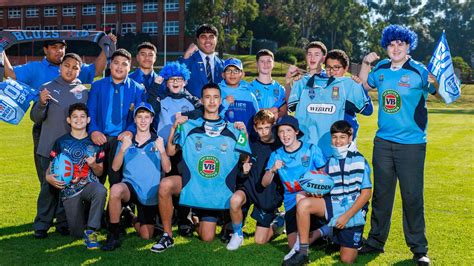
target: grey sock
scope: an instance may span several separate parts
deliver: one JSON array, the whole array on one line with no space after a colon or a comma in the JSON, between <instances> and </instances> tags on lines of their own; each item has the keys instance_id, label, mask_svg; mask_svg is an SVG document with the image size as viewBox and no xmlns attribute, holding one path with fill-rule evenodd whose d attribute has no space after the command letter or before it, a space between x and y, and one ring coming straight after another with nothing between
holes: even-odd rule
<instances>
[{"instance_id":1,"label":"grey sock","mask_svg":"<svg viewBox=\"0 0 474 266\"><path fill-rule=\"evenodd\" d=\"M300 247L299 252L305 255L308 255L308 252L309 244L304 244L300 243Z\"/></svg>"}]
</instances>

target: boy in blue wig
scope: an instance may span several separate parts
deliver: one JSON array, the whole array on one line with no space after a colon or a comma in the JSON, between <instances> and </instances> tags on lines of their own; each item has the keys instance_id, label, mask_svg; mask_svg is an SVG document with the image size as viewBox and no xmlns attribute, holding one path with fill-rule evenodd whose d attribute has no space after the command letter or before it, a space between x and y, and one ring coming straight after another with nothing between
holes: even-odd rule
<instances>
[{"instance_id":1,"label":"boy in blue wig","mask_svg":"<svg viewBox=\"0 0 474 266\"><path fill-rule=\"evenodd\" d=\"M377 53L370 53L364 59L360 75L367 89L377 89L380 106L378 112L378 129L375 137L373 153L374 189L372 206L371 227L367 241L359 252L364 253L378 253L382 252L389 233L397 180L400 184L403 210L403 225L406 242L414 255L413 259L419 265L429 265L430 261L427 256L428 248L424 215L423 185L424 181L424 165L426 153L426 133L428 118L426 103L429 93L437 95L438 85L434 76L430 74L424 65L412 59L408 54L416 48L418 39L416 33L401 25L390 25L383 30L381 44L386 50L389 58L379 61L369 74L370 64L379 59Z\"/></svg>"}]
</instances>

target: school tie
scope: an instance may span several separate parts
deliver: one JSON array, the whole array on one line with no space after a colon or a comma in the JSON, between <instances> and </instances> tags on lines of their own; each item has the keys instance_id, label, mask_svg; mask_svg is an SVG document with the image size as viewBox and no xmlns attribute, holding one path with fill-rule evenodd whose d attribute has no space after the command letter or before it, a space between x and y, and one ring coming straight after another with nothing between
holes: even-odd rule
<instances>
[{"instance_id":1,"label":"school tie","mask_svg":"<svg viewBox=\"0 0 474 266\"><path fill-rule=\"evenodd\" d=\"M151 74L147 74L149 75L143 75L143 81L145 82L143 82L146 88L148 88L150 86L150 82Z\"/></svg>"},{"instance_id":2,"label":"school tie","mask_svg":"<svg viewBox=\"0 0 474 266\"><path fill-rule=\"evenodd\" d=\"M206 56L206 75L208 83L212 83L213 81L212 72L210 63L210 59L209 56Z\"/></svg>"},{"instance_id":3,"label":"school tie","mask_svg":"<svg viewBox=\"0 0 474 266\"><path fill-rule=\"evenodd\" d=\"M113 88L114 90L113 94L112 111L112 123L115 125L119 125L121 121L121 113L122 113L120 92L121 84L113 84Z\"/></svg>"}]
</instances>

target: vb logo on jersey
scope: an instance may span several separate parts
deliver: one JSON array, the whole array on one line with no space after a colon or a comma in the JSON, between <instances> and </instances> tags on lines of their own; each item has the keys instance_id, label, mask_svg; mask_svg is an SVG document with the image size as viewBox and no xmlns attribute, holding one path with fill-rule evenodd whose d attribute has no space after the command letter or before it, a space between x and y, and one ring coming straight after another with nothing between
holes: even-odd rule
<instances>
[{"instance_id":1,"label":"vb logo on jersey","mask_svg":"<svg viewBox=\"0 0 474 266\"><path fill-rule=\"evenodd\" d=\"M198 165L198 170L199 174L205 178L212 178L216 177L219 173L220 165L220 163L217 157L213 156L204 156L199 160Z\"/></svg>"},{"instance_id":2,"label":"vb logo on jersey","mask_svg":"<svg viewBox=\"0 0 474 266\"><path fill-rule=\"evenodd\" d=\"M401 106L401 98L398 92L394 90L387 90L382 93L383 106L383 110L387 113L391 114L396 113L400 110Z\"/></svg>"}]
</instances>

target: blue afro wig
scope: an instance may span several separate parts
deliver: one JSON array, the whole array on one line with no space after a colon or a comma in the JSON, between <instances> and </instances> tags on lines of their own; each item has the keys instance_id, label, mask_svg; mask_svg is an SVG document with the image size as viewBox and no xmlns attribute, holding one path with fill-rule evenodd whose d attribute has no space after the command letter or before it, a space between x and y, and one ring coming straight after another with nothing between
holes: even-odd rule
<instances>
[{"instance_id":1,"label":"blue afro wig","mask_svg":"<svg viewBox=\"0 0 474 266\"><path fill-rule=\"evenodd\" d=\"M177 62L171 62L166 64L162 70L161 70L159 74L166 82L170 77L174 77L178 76L182 77L186 82L190 77L190 72L186 66L185 64L180 64L180 63L176 61Z\"/></svg>"},{"instance_id":2,"label":"blue afro wig","mask_svg":"<svg viewBox=\"0 0 474 266\"><path fill-rule=\"evenodd\" d=\"M382 33L381 44L381 45L385 50L389 44L393 41L395 40L399 40L405 42L410 45L409 46L409 50L412 51L417 47L418 38L416 33L415 32L410 30L406 27L399 25L390 25L386 27L385 27Z\"/></svg>"}]
</instances>

